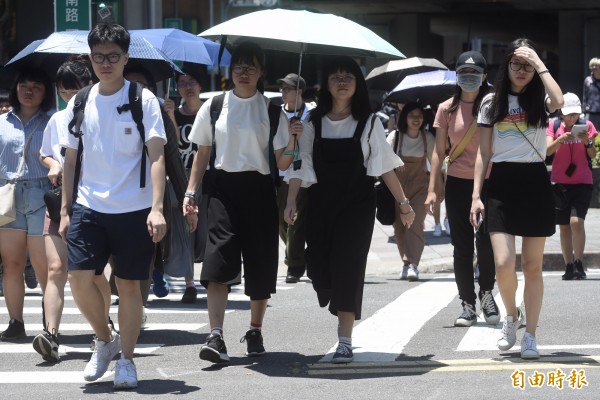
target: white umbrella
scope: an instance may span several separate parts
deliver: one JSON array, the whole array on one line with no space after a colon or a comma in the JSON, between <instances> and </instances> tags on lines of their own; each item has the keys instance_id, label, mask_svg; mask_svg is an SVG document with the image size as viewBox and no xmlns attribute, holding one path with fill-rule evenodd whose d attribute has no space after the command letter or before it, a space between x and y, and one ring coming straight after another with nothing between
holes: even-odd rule
<instances>
[{"instance_id":1,"label":"white umbrella","mask_svg":"<svg viewBox=\"0 0 600 400\"><path fill-rule=\"evenodd\" d=\"M220 38L226 36L228 44L234 45L240 41L251 39L265 49L314 54L339 55L358 57L404 58L403 54L392 45L370 30L350 20L331 14L322 14L298 10L270 9L250 13L232 19L217 25L199 34L199 36L210 38Z\"/></svg>"},{"instance_id":2,"label":"white umbrella","mask_svg":"<svg viewBox=\"0 0 600 400\"><path fill-rule=\"evenodd\" d=\"M435 58L428 58L413 57L400 60L392 60L380 66L375 68L367 75L366 80L369 88L374 89L389 90L395 87L408 75L435 70L448 70L446 66Z\"/></svg>"}]
</instances>

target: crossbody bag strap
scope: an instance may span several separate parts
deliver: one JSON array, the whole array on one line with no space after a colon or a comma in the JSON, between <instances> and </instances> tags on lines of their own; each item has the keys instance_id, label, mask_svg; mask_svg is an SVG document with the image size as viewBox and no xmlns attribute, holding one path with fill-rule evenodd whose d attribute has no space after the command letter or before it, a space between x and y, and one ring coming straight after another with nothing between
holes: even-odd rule
<instances>
[{"instance_id":1,"label":"crossbody bag strap","mask_svg":"<svg viewBox=\"0 0 600 400\"><path fill-rule=\"evenodd\" d=\"M23 153L20 159L19 166L18 166L14 180L15 182L20 177L22 170L24 166L26 153L28 149L30 143L35 133L35 132L41 123L43 118L40 117L38 121L35 125L33 129L24 146Z\"/></svg>"},{"instance_id":2,"label":"crossbody bag strap","mask_svg":"<svg viewBox=\"0 0 600 400\"><path fill-rule=\"evenodd\" d=\"M458 158L462 153L473 136L477 126L475 118L467 131L457 146L450 154L448 157L448 164L450 164Z\"/></svg>"},{"instance_id":3,"label":"crossbody bag strap","mask_svg":"<svg viewBox=\"0 0 600 400\"><path fill-rule=\"evenodd\" d=\"M541 161L545 163L545 158L543 158L539 152L531 142L526 136L519 128L515 121L513 121L514 124L517 129L537 154Z\"/></svg>"}]
</instances>

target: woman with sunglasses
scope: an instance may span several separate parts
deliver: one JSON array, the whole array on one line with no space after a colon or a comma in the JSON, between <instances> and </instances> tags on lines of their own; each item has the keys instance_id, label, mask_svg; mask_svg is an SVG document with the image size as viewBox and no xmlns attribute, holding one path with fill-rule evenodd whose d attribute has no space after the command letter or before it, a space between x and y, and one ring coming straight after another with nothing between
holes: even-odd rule
<instances>
[{"instance_id":1,"label":"woman with sunglasses","mask_svg":"<svg viewBox=\"0 0 600 400\"><path fill-rule=\"evenodd\" d=\"M353 360L352 335L354 321L361 319L364 280L367 260L374 225L375 209L374 177L381 176L399 204L401 222L408 227L414 222L415 215L393 169L404 165L386 141L383 124L372 114L365 79L358 64L350 57L339 57L332 60L325 68L322 74L321 91L317 107L312 110L304 133L300 140L302 167L298 170L288 170L286 178L290 185L287 204L284 214L287 223L293 223L296 211L296 196L300 186L308 186L308 208L306 218L306 251L307 275L311 280L321 308L329 305L329 311L338 318L338 345L332 360L335 363L348 363Z\"/></svg>"},{"instance_id":2,"label":"woman with sunglasses","mask_svg":"<svg viewBox=\"0 0 600 400\"><path fill-rule=\"evenodd\" d=\"M522 236L521 266L525 281L524 301L527 318L525 332L521 341L521 359L539 359L535 335L541 309L543 296L542 265L545 239L555 233L553 200L549 176L544 162L546 153L546 129L549 113L561 108L563 104L562 91L540 58L533 43L527 39L516 39L508 48L504 62L500 64L494 87L494 92L484 98L478 117L478 124L480 128L480 147L476 161L470 218L472 226L477 227L480 218L485 218L485 225L490 235L494 256L498 286L507 313L497 345L500 351L507 351L516 344L516 332L520 324L515 296L517 288L515 236ZM486 204L482 202L480 197L487 167L491 160L492 167L488 182Z\"/></svg>"},{"instance_id":3,"label":"woman with sunglasses","mask_svg":"<svg viewBox=\"0 0 600 400\"><path fill-rule=\"evenodd\" d=\"M270 122L268 112L268 99L262 94L264 87L262 80L265 66L264 53L259 46L250 41L237 46L232 53L231 70L233 89L225 93L220 114L213 127L211 120L211 104L214 98L205 102L199 110L189 136L190 140L199 146L194 158L184 205L184 215L197 211L196 192L202 180L203 194L208 194L208 237L200 282L206 288L210 327L211 331L199 354L200 358L215 363L229 361L224 339L224 319L230 286L238 283L243 261L246 295L250 297L250 326L242 339L247 345L246 356L260 356L266 353L261 330L268 300L276 289L278 261L278 217L275 188L269 161ZM292 162L293 141L289 140L288 132L300 137L303 125L299 122L288 122L284 113L279 109L278 129L273 141L278 168L285 171ZM205 174L210 160L210 174Z\"/></svg>"}]
</instances>

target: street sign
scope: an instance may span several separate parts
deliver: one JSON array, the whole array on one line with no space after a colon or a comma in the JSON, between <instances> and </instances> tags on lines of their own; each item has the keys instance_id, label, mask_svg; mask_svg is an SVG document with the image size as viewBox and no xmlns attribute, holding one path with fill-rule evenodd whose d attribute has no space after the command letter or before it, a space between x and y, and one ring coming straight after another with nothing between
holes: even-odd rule
<instances>
[{"instance_id":1,"label":"street sign","mask_svg":"<svg viewBox=\"0 0 600 400\"><path fill-rule=\"evenodd\" d=\"M54 2L55 20L55 31L80 30L91 30L91 0L57 0Z\"/></svg>"}]
</instances>

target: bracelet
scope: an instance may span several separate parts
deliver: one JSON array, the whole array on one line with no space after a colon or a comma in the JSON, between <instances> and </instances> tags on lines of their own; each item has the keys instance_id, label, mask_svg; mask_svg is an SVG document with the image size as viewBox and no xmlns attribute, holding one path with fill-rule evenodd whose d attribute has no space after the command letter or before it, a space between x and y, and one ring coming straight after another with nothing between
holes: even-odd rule
<instances>
[{"instance_id":1,"label":"bracelet","mask_svg":"<svg viewBox=\"0 0 600 400\"><path fill-rule=\"evenodd\" d=\"M184 195L184 197L186 197L190 198L195 199L196 195L196 192L194 191L186 191Z\"/></svg>"},{"instance_id":2,"label":"bracelet","mask_svg":"<svg viewBox=\"0 0 600 400\"><path fill-rule=\"evenodd\" d=\"M286 156L295 156L297 153L297 151L295 150L285 150L283 154Z\"/></svg>"},{"instance_id":3,"label":"bracelet","mask_svg":"<svg viewBox=\"0 0 600 400\"><path fill-rule=\"evenodd\" d=\"M584 146L588 149L594 148L594 143L595 142L591 141L589 143Z\"/></svg>"},{"instance_id":4,"label":"bracelet","mask_svg":"<svg viewBox=\"0 0 600 400\"><path fill-rule=\"evenodd\" d=\"M538 75L542 75L550 72L549 71L547 68L546 70L545 70L538 72Z\"/></svg>"}]
</instances>

